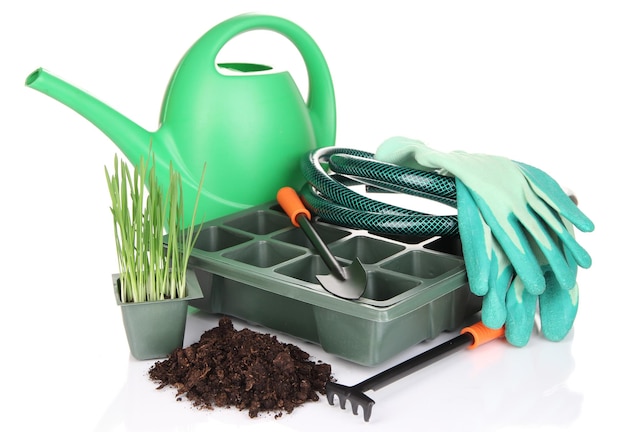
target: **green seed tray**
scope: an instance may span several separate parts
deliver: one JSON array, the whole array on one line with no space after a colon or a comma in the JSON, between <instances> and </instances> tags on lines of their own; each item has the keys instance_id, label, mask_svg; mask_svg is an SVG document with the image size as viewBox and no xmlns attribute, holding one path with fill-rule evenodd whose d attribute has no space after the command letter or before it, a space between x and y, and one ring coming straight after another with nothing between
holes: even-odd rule
<instances>
[{"instance_id":1,"label":"green seed tray","mask_svg":"<svg viewBox=\"0 0 626 432\"><path fill-rule=\"evenodd\" d=\"M416 344L435 337L442 332L458 329L466 318L480 310L481 300L470 292L458 238L433 237L410 243L316 221L313 225L340 263L347 265L357 256L365 266L368 280L364 295L357 301L341 299L325 291L314 276L330 272L302 231L290 224L289 219L275 201L211 221L203 225L189 263L196 272L204 297L190 302L191 306L210 313L229 315L318 344L327 352L361 365L374 366Z\"/></svg>"}]
</instances>

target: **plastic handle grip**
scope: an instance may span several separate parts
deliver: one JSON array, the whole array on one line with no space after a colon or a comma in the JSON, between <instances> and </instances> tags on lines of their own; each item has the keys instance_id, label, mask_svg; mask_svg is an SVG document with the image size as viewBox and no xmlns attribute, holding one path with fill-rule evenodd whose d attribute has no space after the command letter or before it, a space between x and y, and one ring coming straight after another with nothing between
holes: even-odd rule
<instances>
[{"instance_id":1,"label":"plastic handle grip","mask_svg":"<svg viewBox=\"0 0 626 432\"><path fill-rule=\"evenodd\" d=\"M492 329L486 326L481 321L468 327L463 328L460 333L462 334L469 333L473 336L474 340L472 344L467 349L473 349L481 345L504 336L504 327L497 329Z\"/></svg>"},{"instance_id":2,"label":"plastic handle grip","mask_svg":"<svg viewBox=\"0 0 626 432\"><path fill-rule=\"evenodd\" d=\"M304 205L297 193L293 188L287 186L280 189L277 194L277 201L285 212L289 217L293 225L297 227L301 227L296 218L303 213L308 220L311 220L311 215Z\"/></svg>"}]
</instances>

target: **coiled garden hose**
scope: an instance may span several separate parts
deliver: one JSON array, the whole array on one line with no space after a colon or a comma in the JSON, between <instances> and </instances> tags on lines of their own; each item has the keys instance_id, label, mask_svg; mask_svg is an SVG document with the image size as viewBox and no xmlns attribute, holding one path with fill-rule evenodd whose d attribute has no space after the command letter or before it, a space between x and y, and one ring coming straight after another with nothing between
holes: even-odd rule
<instances>
[{"instance_id":1,"label":"coiled garden hose","mask_svg":"<svg viewBox=\"0 0 626 432\"><path fill-rule=\"evenodd\" d=\"M430 199L456 208L456 188L454 178L387 163L375 160L372 153L349 148L325 147L310 152L302 159L301 170L307 182L300 191L305 205L321 219L329 223L383 234L403 236L446 236L458 234L458 224L456 215L433 215L399 207L372 199L352 190L348 186L363 184L370 188L407 194Z\"/></svg>"}]
</instances>

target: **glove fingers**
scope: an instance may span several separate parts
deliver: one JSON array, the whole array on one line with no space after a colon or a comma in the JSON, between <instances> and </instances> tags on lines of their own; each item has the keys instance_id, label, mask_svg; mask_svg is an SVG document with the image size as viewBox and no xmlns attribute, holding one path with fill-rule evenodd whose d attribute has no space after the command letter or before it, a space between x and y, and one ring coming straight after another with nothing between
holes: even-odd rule
<instances>
[{"instance_id":1,"label":"glove fingers","mask_svg":"<svg viewBox=\"0 0 626 432\"><path fill-rule=\"evenodd\" d=\"M589 268L592 261L590 256L575 240L575 234L571 223L567 219L562 221L568 235L558 235L561 233L557 233L559 240L561 240L565 246L564 251L570 265L574 267L577 265L585 268Z\"/></svg>"},{"instance_id":2,"label":"glove fingers","mask_svg":"<svg viewBox=\"0 0 626 432\"><path fill-rule=\"evenodd\" d=\"M493 235L512 264L518 277L522 280L524 285L529 292L533 294L541 294L545 288L545 280L543 276L543 272L535 256L529 253L533 248L524 234L524 230L519 221L513 218L509 218L509 228L507 229L502 227L489 207L478 195L473 195L474 199L479 207L482 215L485 221L491 229Z\"/></svg>"},{"instance_id":3,"label":"glove fingers","mask_svg":"<svg viewBox=\"0 0 626 432\"><path fill-rule=\"evenodd\" d=\"M505 336L508 342L515 346L522 347L528 343L534 326L534 320L537 302L537 295L531 294L525 289L521 279L519 277L515 277L507 293L506 299L507 315L505 326Z\"/></svg>"},{"instance_id":4,"label":"glove fingers","mask_svg":"<svg viewBox=\"0 0 626 432\"><path fill-rule=\"evenodd\" d=\"M558 287L551 287L546 289L546 293L539 297L539 301L542 332L547 339L553 341L560 341L568 334L572 327L578 310L578 298L579 292L577 284L570 290L563 290Z\"/></svg>"},{"instance_id":5,"label":"glove fingers","mask_svg":"<svg viewBox=\"0 0 626 432\"><path fill-rule=\"evenodd\" d=\"M580 230L584 232L590 232L594 230L594 224L579 208L563 190L557 182L553 178L543 171L535 167L523 163L517 162L536 194Z\"/></svg>"},{"instance_id":6,"label":"glove fingers","mask_svg":"<svg viewBox=\"0 0 626 432\"><path fill-rule=\"evenodd\" d=\"M491 271L489 289L483 298L482 319L483 323L488 327L493 328L501 328L505 323L507 315L506 302L506 297L513 275L513 269L510 263L502 269L497 263L498 257L494 257L492 261L495 265L492 265Z\"/></svg>"},{"instance_id":7,"label":"glove fingers","mask_svg":"<svg viewBox=\"0 0 626 432\"><path fill-rule=\"evenodd\" d=\"M592 262L591 256L589 254L578 242L576 242L573 236L567 233L567 231L557 232L559 239L563 244L564 248L568 250L571 254L577 265L583 268L588 268L591 266Z\"/></svg>"},{"instance_id":8,"label":"glove fingers","mask_svg":"<svg viewBox=\"0 0 626 432\"><path fill-rule=\"evenodd\" d=\"M528 231L533 233L539 244L545 241L550 241L545 237L547 234L546 226L550 229L550 233L556 235L551 237L557 237L563 244L566 248L570 250L574 258L579 265L584 268L590 267L591 263L591 258L587 251L575 240L574 232L569 221L558 216L556 210L549 206L542 200L536 197L528 197L527 200L532 210L528 212L527 219L527 223L530 224ZM541 223L543 221L545 225Z\"/></svg>"},{"instance_id":9,"label":"glove fingers","mask_svg":"<svg viewBox=\"0 0 626 432\"><path fill-rule=\"evenodd\" d=\"M482 218L474 200L465 185L458 179L456 178L458 219L459 229L464 259L470 287L471 291L475 294L481 296L485 295L488 291L492 237L490 230Z\"/></svg>"},{"instance_id":10,"label":"glove fingers","mask_svg":"<svg viewBox=\"0 0 626 432\"><path fill-rule=\"evenodd\" d=\"M561 287L567 290L572 288L576 282L576 265L572 267L566 258L572 256L571 252L563 248L563 244L558 239L556 234L547 232L543 224L539 223L534 227L534 232L540 231L543 235L543 242L538 242L536 236L529 236L528 240L534 254L543 269L544 275L546 281L545 274L547 270L551 273ZM553 238L557 237L557 241Z\"/></svg>"}]
</instances>

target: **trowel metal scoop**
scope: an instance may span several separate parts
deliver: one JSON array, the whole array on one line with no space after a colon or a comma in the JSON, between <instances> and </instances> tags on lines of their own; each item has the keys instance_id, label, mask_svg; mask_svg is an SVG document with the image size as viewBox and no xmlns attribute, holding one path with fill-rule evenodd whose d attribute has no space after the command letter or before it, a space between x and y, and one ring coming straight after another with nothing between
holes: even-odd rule
<instances>
[{"instance_id":1,"label":"trowel metal scoop","mask_svg":"<svg viewBox=\"0 0 626 432\"><path fill-rule=\"evenodd\" d=\"M282 187L277 194L277 201L288 216L294 226L301 228L329 269L331 275L315 275L323 288L332 294L342 298L354 300L360 298L365 291L367 279L367 274L359 259L355 258L349 266L342 267L328 248L310 222L311 215L294 189L290 187Z\"/></svg>"}]
</instances>

